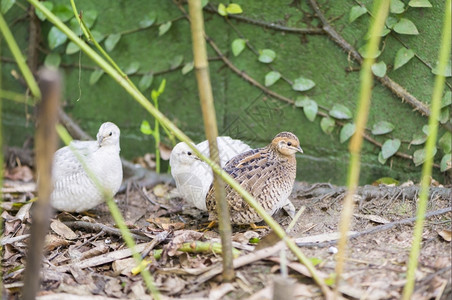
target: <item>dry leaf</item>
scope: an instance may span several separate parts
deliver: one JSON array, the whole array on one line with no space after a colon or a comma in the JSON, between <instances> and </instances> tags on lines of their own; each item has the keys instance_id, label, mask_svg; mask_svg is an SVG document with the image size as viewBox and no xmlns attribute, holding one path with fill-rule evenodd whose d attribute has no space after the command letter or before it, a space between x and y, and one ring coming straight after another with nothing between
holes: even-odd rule
<instances>
[{"instance_id":1,"label":"dry leaf","mask_svg":"<svg viewBox=\"0 0 452 300\"><path fill-rule=\"evenodd\" d=\"M450 230L442 229L444 230L437 231L440 236L446 241L450 242L452 238L452 231Z\"/></svg>"},{"instance_id":2,"label":"dry leaf","mask_svg":"<svg viewBox=\"0 0 452 300\"><path fill-rule=\"evenodd\" d=\"M77 238L77 234L71 230L68 226L62 223L62 222L58 220L54 220L50 225L51 228L54 232L63 237L66 239L72 240Z\"/></svg>"},{"instance_id":3,"label":"dry leaf","mask_svg":"<svg viewBox=\"0 0 452 300\"><path fill-rule=\"evenodd\" d=\"M50 234L48 234L45 239L45 245L44 247L45 251L50 251L60 246L66 246L68 245L68 241L58 236Z\"/></svg>"},{"instance_id":4,"label":"dry leaf","mask_svg":"<svg viewBox=\"0 0 452 300\"><path fill-rule=\"evenodd\" d=\"M163 184L158 184L153 188L153 192L156 197L163 197L167 194L168 190L168 186Z\"/></svg>"},{"instance_id":5,"label":"dry leaf","mask_svg":"<svg viewBox=\"0 0 452 300\"><path fill-rule=\"evenodd\" d=\"M161 142L159 144L160 156L162 160L169 160L172 149L172 148L168 146Z\"/></svg>"},{"instance_id":6,"label":"dry leaf","mask_svg":"<svg viewBox=\"0 0 452 300\"><path fill-rule=\"evenodd\" d=\"M352 214L356 217L370 220L371 221L376 223L385 224L389 223L391 222L382 217L377 215L370 215L356 214Z\"/></svg>"},{"instance_id":7,"label":"dry leaf","mask_svg":"<svg viewBox=\"0 0 452 300\"><path fill-rule=\"evenodd\" d=\"M152 223L165 230L179 230L184 228L185 227L185 223L179 222L174 223L168 218L151 218L145 220L151 223Z\"/></svg>"}]
</instances>

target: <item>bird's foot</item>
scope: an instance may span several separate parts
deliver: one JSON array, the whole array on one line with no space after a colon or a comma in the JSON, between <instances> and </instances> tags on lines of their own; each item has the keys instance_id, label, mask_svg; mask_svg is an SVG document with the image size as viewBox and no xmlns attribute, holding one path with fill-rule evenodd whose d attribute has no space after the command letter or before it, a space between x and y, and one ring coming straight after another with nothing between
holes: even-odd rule
<instances>
[{"instance_id":1,"label":"bird's foot","mask_svg":"<svg viewBox=\"0 0 452 300\"><path fill-rule=\"evenodd\" d=\"M269 229L269 227L265 225L259 226L254 223L251 223L250 226L253 230L260 229Z\"/></svg>"}]
</instances>

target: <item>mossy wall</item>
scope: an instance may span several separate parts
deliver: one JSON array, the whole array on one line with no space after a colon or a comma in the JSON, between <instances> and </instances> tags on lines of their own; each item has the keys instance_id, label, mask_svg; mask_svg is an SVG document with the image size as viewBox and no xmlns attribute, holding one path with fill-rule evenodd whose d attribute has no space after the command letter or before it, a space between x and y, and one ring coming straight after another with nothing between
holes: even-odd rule
<instances>
[{"instance_id":1,"label":"mossy wall","mask_svg":"<svg viewBox=\"0 0 452 300\"><path fill-rule=\"evenodd\" d=\"M270 66L284 76L268 89L294 100L303 95L315 100L326 113L336 103L341 103L354 112L360 88L359 65L325 34L303 34L271 29L204 11L206 32L229 60L239 69L262 84ZM106 35L123 33L115 48L108 53L124 69L134 62L139 62L139 70L129 76L136 85L145 74L154 73L153 84L143 92L149 99L151 89L156 89L164 77L167 81L165 93L160 97L160 110L196 142L205 139L194 71L182 75L181 68L192 60L190 25L173 1L139 1L77 0L78 10L98 12L92 29ZM344 185L348 163L348 145L339 141L340 125L330 134L325 134L320 127L320 115L311 123L305 116L302 109L267 95L263 90L252 85L225 65L218 55L208 46L211 78L220 133L244 140L254 147L265 146L279 131L292 131L298 136L305 154L298 157L298 179L310 182L330 182ZM60 67L65 80L63 109L93 137L101 123L108 120L116 123L121 129L121 154L129 159L154 151L153 137L144 135L139 131L142 120L154 121L152 117L110 77L103 75L95 84L90 84L90 76L97 67L84 53L66 54L67 42L51 50L46 39L52 24L45 20L41 25L42 32L39 47L39 57L41 64L49 53L59 53L61 57ZM407 8L403 14L394 16L408 18L414 22L419 32L418 36L392 33L383 38L383 52L377 61L385 61L388 66L387 75L428 106L434 80L433 68L437 59L443 14L443 1L431 0L432 8ZM408 146L414 134L421 133L428 120L379 83L375 82L368 128L380 121L389 121L395 125L395 130L384 136L371 136L380 143L390 138L398 138L403 142L400 151L410 155L424 145ZM316 28L322 25L306 1L288 0L270 1L233 1L240 4L245 18L295 28ZM419 181L421 168L406 158L392 157L383 165L377 160L380 147L365 141L362 154L361 184L370 183L381 177L389 176L398 179ZM356 3L352 1L319 1L320 8L336 30L356 49L363 45L370 19L368 13L349 24L349 11ZM5 145L22 145L33 133L33 107L3 100L3 137ZM29 23L24 9L30 5L22 0L4 15L24 54L28 51ZM2 89L24 93L25 89L10 73L19 70L4 42L2 46ZM231 41L241 37L246 38L255 50L270 49L276 52L276 59L269 65L259 62L256 54L248 48L235 58L231 51ZM396 53L403 45L415 51L416 56L396 71L392 68ZM291 81L301 76L314 80L315 88L305 92L296 92L284 78ZM157 15L156 24L140 30L140 21L153 12ZM159 37L159 25L172 20L169 31ZM183 56L183 63L173 69L172 63L177 56ZM439 150L435 158L438 164L444 154ZM372 10L372 1L363 1L368 10ZM54 0L54 6L69 2ZM212 7L217 7L219 2L211 1ZM442 179L438 169L434 177ZM446 132L441 128L439 138Z\"/></svg>"}]
</instances>

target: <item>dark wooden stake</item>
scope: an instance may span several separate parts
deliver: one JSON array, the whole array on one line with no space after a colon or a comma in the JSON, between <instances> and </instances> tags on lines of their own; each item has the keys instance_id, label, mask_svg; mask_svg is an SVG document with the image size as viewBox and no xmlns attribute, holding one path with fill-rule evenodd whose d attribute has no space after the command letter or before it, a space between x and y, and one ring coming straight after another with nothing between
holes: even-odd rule
<instances>
[{"instance_id":1,"label":"dark wooden stake","mask_svg":"<svg viewBox=\"0 0 452 300\"><path fill-rule=\"evenodd\" d=\"M40 271L43 254L43 248L46 234L49 226L50 208L50 195L52 190L51 177L51 172L53 155L56 149L57 141L55 126L56 126L60 96L61 86L61 81L60 76L56 70L44 69L39 71L39 77L42 99L38 106L38 120L36 134L36 162L38 178L38 200L35 202L32 217L31 235L28 247L26 266L24 276L24 286L22 292L22 299L27 300L35 299L38 290L40 286Z\"/></svg>"}]
</instances>

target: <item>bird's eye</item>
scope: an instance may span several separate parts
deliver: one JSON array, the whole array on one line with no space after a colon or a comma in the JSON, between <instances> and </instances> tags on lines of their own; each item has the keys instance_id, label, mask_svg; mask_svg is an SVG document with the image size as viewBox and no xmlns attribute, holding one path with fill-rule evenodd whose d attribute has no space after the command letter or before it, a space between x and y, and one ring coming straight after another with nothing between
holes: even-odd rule
<instances>
[{"instance_id":1,"label":"bird's eye","mask_svg":"<svg viewBox=\"0 0 452 300\"><path fill-rule=\"evenodd\" d=\"M109 136L112 136L113 133L111 132L110 131Z\"/></svg>"},{"instance_id":2,"label":"bird's eye","mask_svg":"<svg viewBox=\"0 0 452 300\"><path fill-rule=\"evenodd\" d=\"M287 143L288 146L292 146L292 143L290 142Z\"/></svg>"},{"instance_id":3,"label":"bird's eye","mask_svg":"<svg viewBox=\"0 0 452 300\"><path fill-rule=\"evenodd\" d=\"M189 151L188 150L187 155L191 156L192 154L193 153Z\"/></svg>"}]
</instances>

